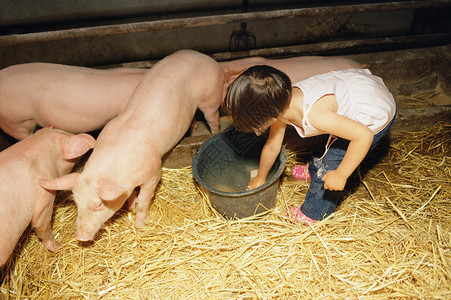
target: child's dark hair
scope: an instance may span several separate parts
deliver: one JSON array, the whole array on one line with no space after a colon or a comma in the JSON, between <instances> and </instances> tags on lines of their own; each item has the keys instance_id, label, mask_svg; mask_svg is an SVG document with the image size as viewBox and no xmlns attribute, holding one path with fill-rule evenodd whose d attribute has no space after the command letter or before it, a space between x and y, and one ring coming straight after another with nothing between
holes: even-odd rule
<instances>
[{"instance_id":1,"label":"child's dark hair","mask_svg":"<svg viewBox=\"0 0 451 300\"><path fill-rule=\"evenodd\" d=\"M260 65L251 67L245 71L232 82L228 88L222 107L224 113L232 116L234 126L238 131L245 132L252 132L260 134L266 130L268 122L277 117L286 109L290 101L292 88L290 78L284 73L272 67L265 65Z\"/></svg>"}]
</instances>

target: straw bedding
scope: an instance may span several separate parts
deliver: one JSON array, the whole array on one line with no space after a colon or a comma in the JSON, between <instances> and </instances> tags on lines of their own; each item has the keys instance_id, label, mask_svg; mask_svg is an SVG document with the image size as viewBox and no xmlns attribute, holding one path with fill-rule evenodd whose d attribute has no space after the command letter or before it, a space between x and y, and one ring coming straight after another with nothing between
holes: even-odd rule
<instances>
[{"instance_id":1,"label":"straw bedding","mask_svg":"<svg viewBox=\"0 0 451 300\"><path fill-rule=\"evenodd\" d=\"M145 228L133 228L134 213L124 210L119 211L98 234L93 243L80 243L74 239L76 208L68 195L63 193L57 198L53 226L56 238L65 245L57 254L46 251L32 230L27 229L9 263L2 269L0 294L5 298L60 299L272 299L326 298L331 299L400 299L411 298L444 299L451 297L451 126L442 122L423 130L392 135L388 151L365 162L351 182L351 187L342 204L331 217L312 226L293 224L286 220L283 212L286 207L301 204L308 187L306 182L292 180L289 176L290 169L295 163L296 154L289 151L289 161L281 182L277 207L268 215L256 220L227 221L215 213L201 187L194 182L191 169L163 169L163 176L150 209L150 220Z\"/></svg>"}]
</instances>

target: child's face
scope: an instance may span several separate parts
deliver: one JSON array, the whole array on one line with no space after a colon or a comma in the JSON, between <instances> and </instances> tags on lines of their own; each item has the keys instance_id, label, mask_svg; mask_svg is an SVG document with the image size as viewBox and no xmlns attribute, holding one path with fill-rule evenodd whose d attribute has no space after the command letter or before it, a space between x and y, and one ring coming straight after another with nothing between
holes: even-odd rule
<instances>
[{"instance_id":1,"label":"child's face","mask_svg":"<svg viewBox=\"0 0 451 300\"><path fill-rule=\"evenodd\" d=\"M277 121L277 118L270 118L265 124L258 129L260 130L253 132L258 136L262 134L271 126Z\"/></svg>"}]
</instances>

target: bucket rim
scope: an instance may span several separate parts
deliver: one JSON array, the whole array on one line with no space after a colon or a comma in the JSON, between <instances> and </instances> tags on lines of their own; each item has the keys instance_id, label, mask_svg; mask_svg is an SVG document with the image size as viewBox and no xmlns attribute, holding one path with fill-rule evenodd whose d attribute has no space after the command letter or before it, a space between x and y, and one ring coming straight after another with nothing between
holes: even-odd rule
<instances>
[{"instance_id":1,"label":"bucket rim","mask_svg":"<svg viewBox=\"0 0 451 300\"><path fill-rule=\"evenodd\" d=\"M275 173L271 178L273 180L268 180L262 185L254 189L240 192L235 192L233 193L221 191L214 188L204 182L199 178L199 174L197 166L197 163L199 159L199 155L203 149L215 141L214 137L218 138L219 134L220 135L224 133L216 134L205 141L195 152L192 162L192 171L194 179L204 188L208 191L221 196L232 197L236 198L241 197L252 195L258 193L272 185L278 181L284 170L286 166L287 159L287 155L285 146L283 144L278 156L280 163Z\"/></svg>"}]
</instances>

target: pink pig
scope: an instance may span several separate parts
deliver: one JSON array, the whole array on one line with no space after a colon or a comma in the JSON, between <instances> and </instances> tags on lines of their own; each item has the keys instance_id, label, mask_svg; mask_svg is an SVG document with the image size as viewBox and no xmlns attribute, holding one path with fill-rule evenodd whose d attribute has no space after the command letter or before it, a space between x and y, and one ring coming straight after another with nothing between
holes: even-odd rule
<instances>
[{"instance_id":1,"label":"pink pig","mask_svg":"<svg viewBox=\"0 0 451 300\"><path fill-rule=\"evenodd\" d=\"M225 84L227 86L246 69L255 65L269 65L286 73L290 78L293 83L298 82L312 76L336 70L341 70L351 68L363 68L360 64L350 59L342 57L304 56L297 57L294 57L278 59L271 59L260 57L253 57L221 62L219 62L225 73Z\"/></svg>"},{"instance_id":2,"label":"pink pig","mask_svg":"<svg viewBox=\"0 0 451 300\"><path fill-rule=\"evenodd\" d=\"M131 95L145 73L147 69L122 68L103 70L82 67L45 63L27 63L13 66L0 70L0 128L6 133L16 139L21 140L34 132L36 127L46 127L50 126L70 132L75 133L87 132L102 128L108 121L115 117L122 111Z\"/></svg>"},{"instance_id":3,"label":"pink pig","mask_svg":"<svg viewBox=\"0 0 451 300\"><path fill-rule=\"evenodd\" d=\"M0 181L2 182L0 192L0 265L3 266L13 251L21 235L30 223L48 250L55 251L61 246L55 241L51 227L51 222L55 193L43 189L39 184L38 180L56 178L71 171L77 158L94 146L94 138L87 134L74 135L56 129L44 128L23 140L0 152Z\"/></svg>"},{"instance_id":4,"label":"pink pig","mask_svg":"<svg viewBox=\"0 0 451 300\"><path fill-rule=\"evenodd\" d=\"M148 216L150 203L161 176L161 157L178 143L189 128L197 108L203 112L212 132L219 132L219 114L218 110L223 98L223 72L219 64L208 56L192 50L182 50L168 56L160 61L149 70L133 94L123 112L104 127L99 136L92 154L81 173L73 173L55 180L43 181L42 186L49 189L71 189L78 209L76 239L83 241L92 240L99 229L125 202L130 196L129 205L137 204L135 226L144 226ZM137 199L132 195L136 186L140 188Z\"/></svg>"}]
</instances>

